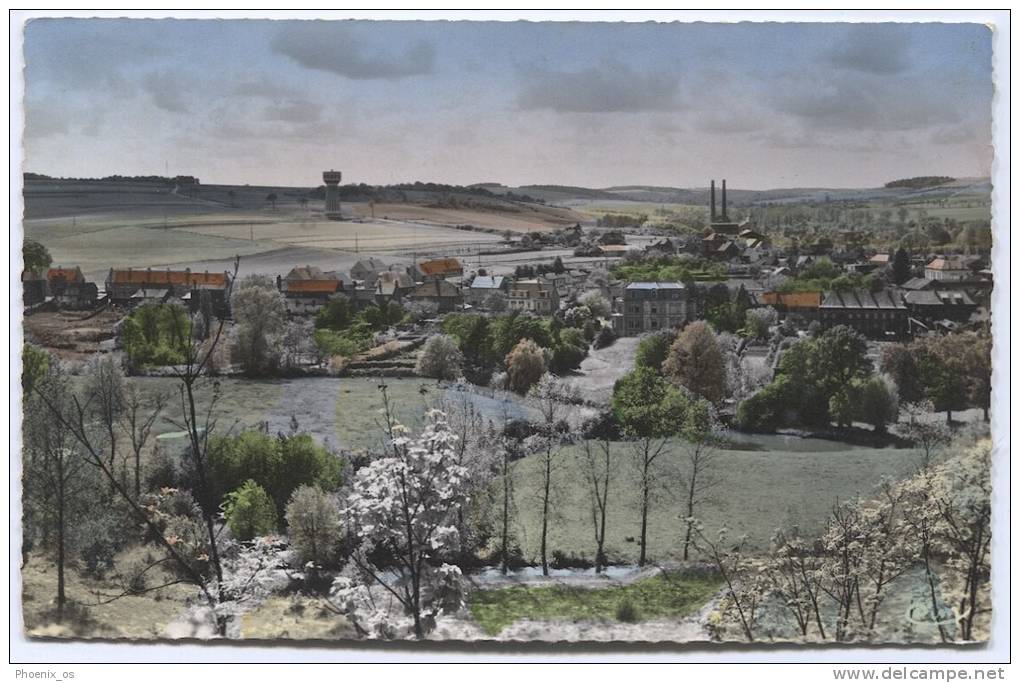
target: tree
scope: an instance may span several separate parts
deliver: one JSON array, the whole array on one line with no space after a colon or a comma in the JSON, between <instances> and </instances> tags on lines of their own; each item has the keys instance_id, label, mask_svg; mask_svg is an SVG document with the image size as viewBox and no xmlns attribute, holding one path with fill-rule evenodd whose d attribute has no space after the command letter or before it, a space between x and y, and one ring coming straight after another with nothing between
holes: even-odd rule
<instances>
[{"instance_id":1,"label":"tree","mask_svg":"<svg viewBox=\"0 0 1020 683\"><path fill-rule=\"evenodd\" d=\"M778 313L773 307L764 307L760 308L748 309L745 314L745 321L743 333L747 338L753 341L764 340L768 340L770 336L770 332L771 328L778 324Z\"/></svg>"},{"instance_id":2,"label":"tree","mask_svg":"<svg viewBox=\"0 0 1020 683\"><path fill-rule=\"evenodd\" d=\"M873 376L860 384L856 415L860 420L872 425L877 433L884 434L889 423L894 423L898 417L899 403L895 390L883 377Z\"/></svg>"},{"instance_id":3,"label":"tree","mask_svg":"<svg viewBox=\"0 0 1020 683\"><path fill-rule=\"evenodd\" d=\"M506 358L508 388L518 393L523 394L542 377L546 370L546 364L544 355L540 346L530 339L521 339Z\"/></svg>"},{"instance_id":4,"label":"tree","mask_svg":"<svg viewBox=\"0 0 1020 683\"><path fill-rule=\"evenodd\" d=\"M319 310L315 317L315 327L339 331L344 329L352 323L354 315L347 297L341 293L337 293L330 296L325 306Z\"/></svg>"},{"instance_id":5,"label":"tree","mask_svg":"<svg viewBox=\"0 0 1020 683\"><path fill-rule=\"evenodd\" d=\"M290 544L297 557L297 561L303 566L309 563L326 567L334 566L338 562L342 525L338 503L334 496L323 491L316 486L304 485L295 490L287 506L285 516Z\"/></svg>"},{"instance_id":6,"label":"tree","mask_svg":"<svg viewBox=\"0 0 1020 683\"><path fill-rule=\"evenodd\" d=\"M608 564L605 552L606 526L608 513L610 484L616 469L616 464L612 456L612 442L607 438L600 439L595 442L587 438L582 441L582 465L588 487L591 506L591 516L596 546L594 565L595 573L599 575Z\"/></svg>"},{"instance_id":7,"label":"tree","mask_svg":"<svg viewBox=\"0 0 1020 683\"><path fill-rule=\"evenodd\" d=\"M901 247L897 249L893 257L892 270L892 279L895 284L900 285L910 279L911 275L911 270L910 257L906 250Z\"/></svg>"},{"instance_id":8,"label":"tree","mask_svg":"<svg viewBox=\"0 0 1020 683\"><path fill-rule=\"evenodd\" d=\"M286 303L282 294L268 277L257 275L249 275L240 282L233 294L231 303L235 324L231 354L249 375L257 375L275 370L279 365L280 339L285 329L287 317Z\"/></svg>"},{"instance_id":9,"label":"tree","mask_svg":"<svg viewBox=\"0 0 1020 683\"><path fill-rule=\"evenodd\" d=\"M599 318L608 318L612 312L611 304L599 291L589 291L580 297L579 304L588 308L592 316Z\"/></svg>"},{"instance_id":10,"label":"tree","mask_svg":"<svg viewBox=\"0 0 1020 683\"><path fill-rule=\"evenodd\" d=\"M726 372L726 363L715 334L705 321L695 321L687 326L676 339L663 366L663 372L677 383L714 404L718 404L724 397L727 385Z\"/></svg>"},{"instance_id":11,"label":"tree","mask_svg":"<svg viewBox=\"0 0 1020 683\"><path fill-rule=\"evenodd\" d=\"M669 331L661 331L644 336L639 342L635 354L635 366L651 368L657 372L661 372L663 364L667 358L672 344L675 338L675 334Z\"/></svg>"},{"instance_id":12,"label":"tree","mask_svg":"<svg viewBox=\"0 0 1020 683\"><path fill-rule=\"evenodd\" d=\"M43 270L49 268L52 263L52 257L46 247L37 241L25 239L22 250L24 266L25 270Z\"/></svg>"},{"instance_id":13,"label":"tree","mask_svg":"<svg viewBox=\"0 0 1020 683\"><path fill-rule=\"evenodd\" d=\"M549 572L547 545L549 523L553 504L554 474L558 466L559 445L562 440L561 423L564 418L563 404L573 399L572 387L546 373L529 391L528 396L538 403L542 416L539 438L541 442L541 468L542 476L540 485L541 517L540 552L543 575L548 576Z\"/></svg>"},{"instance_id":14,"label":"tree","mask_svg":"<svg viewBox=\"0 0 1020 683\"><path fill-rule=\"evenodd\" d=\"M49 353L38 347L26 342L23 346L22 353L22 382L23 396L26 397L31 394L36 382L46 376L52 363L52 359Z\"/></svg>"},{"instance_id":15,"label":"tree","mask_svg":"<svg viewBox=\"0 0 1020 683\"><path fill-rule=\"evenodd\" d=\"M938 452L952 441L952 433L948 425L935 417L933 404L929 401L924 401L903 405L907 420L901 429L903 436L912 443L919 453L920 468L927 468L933 463Z\"/></svg>"},{"instance_id":16,"label":"tree","mask_svg":"<svg viewBox=\"0 0 1020 683\"><path fill-rule=\"evenodd\" d=\"M141 495L141 457L151 435L152 429L168 402L168 398L164 393L159 392L147 397L137 384L132 383L128 385L124 393L123 408L121 419L123 431L127 432L131 444L134 462L134 486L136 499Z\"/></svg>"},{"instance_id":17,"label":"tree","mask_svg":"<svg viewBox=\"0 0 1020 683\"><path fill-rule=\"evenodd\" d=\"M90 397L88 404L89 417L102 427L103 434L108 455L108 468L115 472L117 465L117 431L125 408L125 382L123 372L118 362L112 356L95 356L89 363L86 370L86 392Z\"/></svg>"},{"instance_id":18,"label":"tree","mask_svg":"<svg viewBox=\"0 0 1020 683\"><path fill-rule=\"evenodd\" d=\"M276 193L269 193L266 197L266 201L270 204L273 210L277 209L276 208L276 204L278 197Z\"/></svg>"},{"instance_id":19,"label":"tree","mask_svg":"<svg viewBox=\"0 0 1020 683\"><path fill-rule=\"evenodd\" d=\"M391 444L392 454L375 460L357 472L346 500L344 513L350 524L350 533L358 547L352 556L355 563L375 584L395 598L412 620L414 637L422 639L434 624L435 617L441 612L461 608L461 597L450 592L459 587L459 568L445 564L434 566L444 550L455 548L457 540L456 513L467 500L461 484L467 475L466 468L456 464L454 448L456 439L439 411L429 411L426 424L418 438L404 436L405 428L399 427ZM361 590L346 581L338 584L332 602L346 603L340 608L358 627L360 610L351 608L350 602ZM380 553L394 561L385 569L400 576L397 582L383 578L381 569L369 559Z\"/></svg>"},{"instance_id":20,"label":"tree","mask_svg":"<svg viewBox=\"0 0 1020 683\"><path fill-rule=\"evenodd\" d=\"M648 520L657 484L663 477L659 470L660 458L671 438L685 421L689 409L690 397L685 391L672 385L650 368L638 368L619 380L614 387L612 406L614 415L625 436L631 440L632 464L637 473L639 484L640 534L640 550L639 565L643 567L647 560L647 536Z\"/></svg>"},{"instance_id":21,"label":"tree","mask_svg":"<svg viewBox=\"0 0 1020 683\"><path fill-rule=\"evenodd\" d=\"M67 601L65 576L73 530L88 512L90 495L96 482L87 476L86 463L77 450L77 442L65 424L51 421L49 414L37 395L26 395L24 412L23 487L24 512L23 559L27 558L27 552L38 544L53 552L57 571L56 617L62 620ZM33 390L54 396L55 408L68 411L71 400L69 381L55 363L46 373L33 381Z\"/></svg>"},{"instance_id":22,"label":"tree","mask_svg":"<svg viewBox=\"0 0 1020 683\"><path fill-rule=\"evenodd\" d=\"M946 423L952 425L952 411L966 409L971 382L967 360L974 342L973 336L964 334L953 334L944 336L925 336L910 346L915 357L925 395L938 411L946 411Z\"/></svg>"},{"instance_id":23,"label":"tree","mask_svg":"<svg viewBox=\"0 0 1020 683\"><path fill-rule=\"evenodd\" d=\"M679 474L678 482L683 493L686 514L684 520L685 525L683 551L683 560L687 562L692 543L697 510L720 482L714 472L720 428L711 405L706 400L702 399L689 405L681 430L682 468Z\"/></svg>"},{"instance_id":24,"label":"tree","mask_svg":"<svg viewBox=\"0 0 1020 683\"><path fill-rule=\"evenodd\" d=\"M578 368L588 353L588 346L581 331L575 328L567 327L559 330L555 341L552 347L549 362L549 369L554 373L562 374Z\"/></svg>"},{"instance_id":25,"label":"tree","mask_svg":"<svg viewBox=\"0 0 1020 683\"><path fill-rule=\"evenodd\" d=\"M993 340L990 335L978 335L970 347L969 352L965 357L969 382L968 397L972 404L982 408L984 421L989 422L989 412L991 401L992 379L992 352Z\"/></svg>"},{"instance_id":26,"label":"tree","mask_svg":"<svg viewBox=\"0 0 1020 683\"><path fill-rule=\"evenodd\" d=\"M456 342L453 338L447 335L439 334L428 338L419 355L416 366L415 371L420 376L438 379L454 380L460 375L463 358Z\"/></svg>"},{"instance_id":27,"label":"tree","mask_svg":"<svg viewBox=\"0 0 1020 683\"><path fill-rule=\"evenodd\" d=\"M924 398L924 388L921 381L920 371L914 354L908 346L904 344L895 343L887 346L883 350L880 366L883 372L890 376L895 383L899 400L904 403L914 403Z\"/></svg>"},{"instance_id":28,"label":"tree","mask_svg":"<svg viewBox=\"0 0 1020 683\"><path fill-rule=\"evenodd\" d=\"M249 478L239 489L228 494L224 501L224 515L233 534L239 541L249 541L257 537L270 535L278 531L278 520L274 504L266 490Z\"/></svg>"}]
</instances>

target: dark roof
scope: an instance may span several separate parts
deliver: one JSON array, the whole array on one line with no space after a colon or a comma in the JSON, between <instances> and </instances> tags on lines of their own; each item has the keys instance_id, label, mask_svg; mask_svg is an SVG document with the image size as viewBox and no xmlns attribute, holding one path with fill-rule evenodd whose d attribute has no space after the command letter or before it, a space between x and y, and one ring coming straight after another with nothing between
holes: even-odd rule
<instances>
[{"instance_id":1,"label":"dark roof","mask_svg":"<svg viewBox=\"0 0 1020 683\"><path fill-rule=\"evenodd\" d=\"M935 281L923 278L913 278L903 283L900 287L907 290L921 290L926 289L934 285Z\"/></svg>"},{"instance_id":2,"label":"dark roof","mask_svg":"<svg viewBox=\"0 0 1020 683\"><path fill-rule=\"evenodd\" d=\"M887 290L881 290L877 292L872 292L865 290L855 290L840 292L826 292L819 308L824 309L862 309L866 310L873 309L905 309L905 305L898 294Z\"/></svg>"},{"instance_id":3,"label":"dark roof","mask_svg":"<svg viewBox=\"0 0 1020 683\"><path fill-rule=\"evenodd\" d=\"M460 297L460 293L456 286L444 280L434 280L420 284L408 295L413 298L453 298Z\"/></svg>"},{"instance_id":4,"label":"dark roof","mask_svg":"<svg viewBox=\"0 0 1020 683\"><path fill-rule=\"evenodd\" d=\"M664 281L662 282L632 282L627 285L626 289L631 290L635 290L639 289L646 290L673 289L683 289L685 288L683 284L679 282Z\"/></svg>"},{"instance_id":5,"label":"dark roof","mask_svg":"<svg viewBox=\"0 0 1020 683\"><path fill-rule=\"evenodd\" d=\"M976 306L975 302L968 296L966 292L953 290L949 291L921 290L919 291L909 291L904 294L904 299L907 304L921 306L940 306L944 305L953 306Z\"/></svg>"}]
</instances>

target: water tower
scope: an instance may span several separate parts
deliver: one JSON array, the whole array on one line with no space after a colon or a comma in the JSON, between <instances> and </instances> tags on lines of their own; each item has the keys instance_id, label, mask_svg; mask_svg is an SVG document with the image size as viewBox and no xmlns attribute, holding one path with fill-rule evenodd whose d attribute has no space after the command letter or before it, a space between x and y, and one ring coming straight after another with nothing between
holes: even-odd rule
<instances>
[{"instance_id":1,"label":"water tower","mask_svg":"<svg viewBox=\"0 0 1020 683\"><path fill-rule=\"evenodd\" d=\"M342 218L338 186L342 176L340 171L330 170L323 173L323 179L326 185L325 200L325 214L328 220L341 220Z\"/></svg>"}]
</instances>

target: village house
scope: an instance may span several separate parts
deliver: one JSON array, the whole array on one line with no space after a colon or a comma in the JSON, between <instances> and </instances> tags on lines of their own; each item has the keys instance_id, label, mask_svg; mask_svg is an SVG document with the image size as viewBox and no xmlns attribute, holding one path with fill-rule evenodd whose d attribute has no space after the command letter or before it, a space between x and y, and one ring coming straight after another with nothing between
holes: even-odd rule
<instances>
[{"instance_id":1,"label":"village house","mask_svg":"<svg viewBox=\"0 0 1020 683\"><path fill-rule=\"evenodd\" d=\"M47 278L50 291L59 307L74 310L88 310L94 308L98 300L98 288L95 283L87 282L84 275L79 267L69 268L50 268L47 272Z\"/></svg>"},{"instance_id":2,"label":"village house","mask_svg":"<svg viewBox=\"0 0 1020 683\"><path fill-rule=\"evenodd\" d=\"M383 271L378 274L375 285L375 303L382 305L391 301L400 301L415 288L415 283L408 273L397 271Z\"/></svg>"},{"instance_id":3,"label":"village house","mask_svg":"<svg viewBox=\"0 0 1020 683\"><path fill-rule=\"evenodd\" d=\"M687 291L681 282L631 282L623 290L622 315L614 316L615 331L621 336L633 336L665 329L673 329L681 327L687 321Z\"/></svg>"},{"instance_id":4,"label":"village house","mask_svg":"<svg viewBox=\"0 0 1020 683\"><path fill-rule=\"evenodd\" d=\"M875 292L864 290L826 292L819 308L820 318L823 328L827 329L839 325L846 325L870 338L884 340L891 340L905 337L908 333L908 309L898 293L892 290L882 290Z\"/></svg>"},{"instance_id":5,"label":"village house","mask_svg":"<svg viewBox=\"0 0 1020 683\"><path fill-rule=\"evenodd\" d=\"M462 265L456 258L449 257L422 261L416 264L416 279L420 281L443 280L452 277L461 277L464 271Z\"/></svg>"},{"instance_id":6,"label":"village house","mask_svg":"<svg viewBox=\"0 0 1020 683\"><path fill-rule=\"evenodd\" d=\"M105 283L106 293L112 303L131 306L150 301L164 302L177 297L194 309L199 305L200 293L207 292L213 306L220 314L227 314L229 309L227 295L230 283L230 277L228 273L191 272L189 268L182 271L143 269L110 269Z\"/></svg>"},{"instance_id":7,"label":"village house","mask_svg":"<svg viewBox=\"0 0 1020 683\"><path fill-rule=\"evenodd\" d=\"M320 268L312 266L295 267L283 278L277 278L277 287L284 297L289 315L314 315L328 303L330 297L343 290L343 283L335 272L324 272Z\"/></svg>"},{"instance_id":8,"label":"village house","mask_svg":"<svg viewBox=\"0 0 1020 683\"><path fill-rule=\"evenodd\" d=\"M485 306L490 297L496 296L506 298L509 287L509 282L508 278L501 276L488 276L478 275L472 281L470 285L467 289L467 302L473 306Z\"/></svg>"},{"instance_id":9,"label":"village house","mask_svg":"<svg viewBox=\"0 0 1020 683\"><path fill-rule=\"evenodd\" d=\"M517 280L510 285L509 292L509 310L514 311L525 311L543 315L551 315L559 309L560 299L556 286L547 282L537 279Z\"/></svg>"},{"instance_id":10,"label":"village house","mask_svg":"<svg viewBox=\"0 0 1020 683\"><path fill-rule=\"evenodd\" d=\"M463 306L463 297L459 289L452 283L439 279L424 282L419 284L407 295L407 299L411 301L432 303L436 305L438 312L443 313L451 312Z\"/></svg>"},{"instance_id":11,"label":"village house","mask_svg":"<svg viewBox=\"0 0 1020 683\"><path fill-rule=\"evenodd\" d=\"M903 300L911 317L930 328L938 321L947 320L959 323L967 322L978 306L965 291L926 290L904 291Z\"/></svg>"},{"instance_id":12,"label":"village house","mask_svg":"<svg viewBox=\"0 0 1020 683\"><path fill-rule=\"evenodd\" d=\"M370 282L375 280L380 272L387 270L387 264L380 259L373 257L358 260L350 269L350 276L352 280L363 282Z\"/></svg>"},{"instance_id":13,"label":"village house","mask_svg":"<svg viewBox=\"0 0 1020 683\"><path fill-rule=\"evenodd\" d=\"M971 279L971 271L960 257L937 257L925 266L925 278L929 280L946 281L959 281Z\"/></svg>"}]
</instances>

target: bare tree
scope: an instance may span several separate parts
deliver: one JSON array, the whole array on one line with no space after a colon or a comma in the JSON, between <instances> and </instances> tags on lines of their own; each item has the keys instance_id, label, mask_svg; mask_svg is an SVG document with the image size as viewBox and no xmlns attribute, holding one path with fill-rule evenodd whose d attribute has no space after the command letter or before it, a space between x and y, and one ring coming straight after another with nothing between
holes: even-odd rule
<instances>
[{"instance_id":1,"label":"bare tree","mask_svg":"<svg viewBox=\"0 0 1020 683\"><path fill-rule=\"evenodd\" d=\"M23 475L25 510L24 517L23 560L27 559L27 553L37 535L43 545L53 547L57 572L57 588L56 607L58 620L63 618L67 600L65 575L68 558L69 531L75 520L84 514L83 494L91 493L94 483L84 472L85 462L77 450L78 445L65 425L51 420L37 398L27 396L24 415L24 471ZM36 383L36 390L52 394L61 404L61 410L66 408L69 387L58 366L54 365L47 375Z\"/></svg>"},{"instance_id":2,"label":"bare tree","mask_svg":"<svg viewBox=\"0 0 1020 683\"><path fill-rule=\"evenodd\" d=\"M90 417L102 425L107 444L108 452L107 456L109 469L115 470L117 466L117 429L123 415L125 399L124 376L121 367L113 357L108 355L94 358L89 364L86 371L88 400Z\"/></svg>"},{"instance_id":3,"label":"bare tree","mask_svg":"<svg viewBox=\"0 0 1020 683\"><path fill-rule=\"evenodd\" d=\"M134 463L134 489L136 498L141 495L141 462L142 454L149 440L153 427L166 406L169 397L161 391L147 398L136 384L129 384L124 394L124 407L121 419L123 429L127 432L132 448Z\"/></svg>"},{"instance_id":4,"label":"bare tree","mask_svg":"<svg viewBox=\"0 0 1020 683\"><path fill-rule=\"evenodd\" d=\"M606 524L608 512L610 484L616 469L612 454L612 442L607 438L601 438L594 443L589 438L582 441L582 460L590 498L593 528L596 542L595 565L596 574L601 573L607 564L605 550Z\"/></svg>"},{"instance_id":5,"label":"bare tree","mask_svg":"<svg viewBox=\"0 0 1020 683\"><path fill-rule=\"evenodd\" d=\"M540 552L543 574L547 577L549 573L548 552L548 532L554 488L554 474L559 468L560 445L562 436L559 427L566 414L565 401L569 401L572 394L572 387L548 374L544 374L528 395L538 402L543 421L540 435L541 443L541 476L540 491L541 511Z\"/></svg>"},{"instance_id":6,"label":"bare tree","mask_svg":"<svg viewBox=\"0 0 1020 683\"><path fill-rule=\"evenodd\" d=\"M719 479L714 473L720 427L706 400L695 404L689 412L682 433L683 438L680 449L682 454L682 468L678 476L680 487L683 492L686 516L683 549L683 561L688 560L692 541L693 526L697 509L719 484Z\"/></svg>"}]
</instances>

